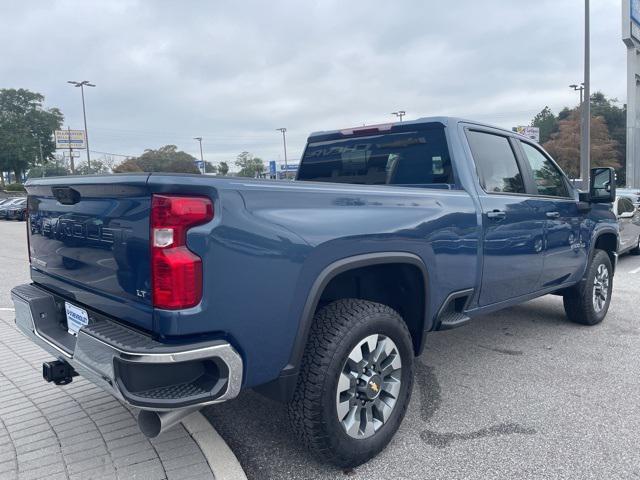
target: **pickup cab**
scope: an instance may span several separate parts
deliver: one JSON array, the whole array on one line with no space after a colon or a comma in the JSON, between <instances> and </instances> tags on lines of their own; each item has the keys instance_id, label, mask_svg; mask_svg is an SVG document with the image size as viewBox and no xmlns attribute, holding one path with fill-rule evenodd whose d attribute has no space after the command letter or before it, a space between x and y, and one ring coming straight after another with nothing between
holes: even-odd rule
<instances>
[{"instance_id":1,"label":"pickup cab","mask_svg":"<svg viewBox=\"0 0 640 480\"><path fill-rule=\"evenodd\" d=\"M12 292L18 328L57 359L44 365L44 379L63 385L80 373L140 411L140 429L152 437L201 406L230 400L249 387L286 403L294 433L322 458L344 468L369 460L386 446L404 418L412 390L414 358L423 351L431 332L462 326L473 318L547 294L562 295L569 320L591 326L604 320L610 302L618 247L618 226L610 205L616 194L612 169L593 169L589 192L579 192L541 146L513 132L461 119L436 117L407 122L313 133L309 138L294 182L154 173L36 179L27 181L29 258L32 283L15 287Z\"/></svg>"}]
</instances>

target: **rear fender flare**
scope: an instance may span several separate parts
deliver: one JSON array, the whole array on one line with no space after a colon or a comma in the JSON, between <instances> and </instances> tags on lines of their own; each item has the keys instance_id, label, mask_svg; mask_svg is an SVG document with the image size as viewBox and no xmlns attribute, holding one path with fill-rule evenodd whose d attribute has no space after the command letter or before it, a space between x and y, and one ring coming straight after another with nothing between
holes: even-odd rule
<instances>
[{"instance_id":1,"label":"rear fender flare","mask_svg":"<svg viewBox=\"0 0 640 480\"><path fill-rule=\"evenodd\" d=\"M423 330L430 329L429 320L430 305L429 296L429 276L427 268L421 258L414 254L406 252L378 252L353 256L337 260L323 269L314 282L307 296L302 313L288 364L281 372L281 376L297 375L317 306L324 290L331 280L338 275L350 270L374 265L402 263L416 266L422 273L424 286L425 310L423 316Z\"/></svg>"}]
</instances>

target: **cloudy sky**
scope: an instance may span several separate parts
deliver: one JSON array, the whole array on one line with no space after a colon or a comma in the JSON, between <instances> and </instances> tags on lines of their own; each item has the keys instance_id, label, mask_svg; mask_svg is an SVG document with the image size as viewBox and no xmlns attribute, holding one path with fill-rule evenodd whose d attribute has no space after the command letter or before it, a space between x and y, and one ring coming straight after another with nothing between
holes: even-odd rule
<instances>
[{"instance_id":1,"label":"cloudy sky","mask_svg":"<svg viewBox=\"0 0 640 480\"><path fill-rule=\"evenodd\" d=\"M232 160L245 149L267 160L283 159L280 127L287 127L290 162L299 158L308 132L390 121L392 110L405 109L409 119L433 115L459 115L508 127L527 123L546 104L556 111L567 105L577 105L577 94L566 86L582 81L583 0L460 0L242 1L70 1L33 0L0 3L0 88L27 88L45 94L47 105L61 108L71 128L83 128L79 91L65 82L88 79L98 86L86 92L91 151L131 155L169 143L197 156L196 136L204 137L205 159L215 162ZM621 0L592 0L592 88L625 102L625 49L621 41Z\"/></svg>"}]
</instances>

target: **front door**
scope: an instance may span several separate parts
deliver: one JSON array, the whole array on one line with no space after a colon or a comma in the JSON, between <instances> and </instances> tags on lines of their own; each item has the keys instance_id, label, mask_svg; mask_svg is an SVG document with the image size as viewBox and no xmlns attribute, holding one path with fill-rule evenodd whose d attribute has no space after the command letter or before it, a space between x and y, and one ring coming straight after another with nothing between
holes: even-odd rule
<instances>
[{"instance_id":1,"label":"front door","mask_svg":"<svg viewBox=\"0 0 640 480\"><path fill-rule=\"evenodd\" d=\"M483 266L479 305L485 306L531 293L539 289L543 260L545 216L535 209L535 204L527 193L523 179L522 170L515 153L516 146L513 138L489 131L469 130L467 136L479 177L481 189L479 197L482 208L483 237Z\"/></svg>"},{"instance_id":2,"label":"front door","mask_svg":"<svg viewBox=\"0 0 640 480\"><path fill-rule=\"evenodd\" d=\"M532 143L520 141L522 155L529 170L527 177L533 181L528 187L534 197L537 208L545 217L545 237L544 262L541 283L542 288L550 287L564 283L571 280L577 280L577 276L581 275L587 260L588 252L586 246L588 240L581 237L582 231L581 227L585 214L579 212L577 200L566 179L554 162L540 149Z\"/></svg>"}]
</instances>

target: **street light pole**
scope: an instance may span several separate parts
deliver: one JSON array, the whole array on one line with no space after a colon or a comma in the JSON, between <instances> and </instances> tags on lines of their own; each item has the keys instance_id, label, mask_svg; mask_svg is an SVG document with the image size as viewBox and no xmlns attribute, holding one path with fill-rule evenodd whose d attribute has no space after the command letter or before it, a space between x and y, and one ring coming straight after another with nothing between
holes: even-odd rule
<instances>
[{"instance_id":1,"label":"street light pole","mask_svg":"<svg viewBox=\"0 0 640 480\"><path fill-rule=\"evenodd\" d=\"M81 93L83 113L84 126L86 147L87 157L87 168L90 173L90 150L89 145L87 125L85 104L84 91L84 86L91 87L95 87L95 85L86 80L80 82L74 81L68 81L67 83L71 84L81 89ZM72 140L69 136L69 142Z\"/></svg>"},{"instance_id":2,"label":"street light pole","mask_svg":"<svg viewBox=\"0 0 640 480\"><path fill-rule=\"evenodd\" d=\"M585 0L585 14L584 63L584 97L582 111L582 125L580 171L580 177L583 181L583 189L588 187L589 183L590 155L590 149L591 145L590 138L590 119L591 115L590 100L590 0Z\"/></svg>"},{"instance_id":3,"label":"street light pole","mask_svg":"<svg viewBox=\"0 0 640 480\"><path fill-rule=\"evenodd\" d=\"M584 86L584 82L582 82L579 87L577 84L573 84L568 87L572 88L575 91L579 91L580 95L580 101L579 105L581 109L582 108L583 102L583 96Z\"/></svg>"},{"instance_id":4,"label":"street light pole","mask_svg":"<svg viewBox=\"0 0 640 480\"><path fill-rule=\"evenodd\" d=\"M202 142L203 138L201 137L194 137L194 140L197 140L199 143L200 152L200 156L202 164L202 172L203 174L206 173L206 169L203 156Z\"/></svg>"},{"instance_id":5,"label":"street light pole","mask_svg":"<svg viewBox=\"0 0 640 480\"><path fill-rule=\"evenodd\" d=\"M284 154L285 168L285 178L288 178L288 162L287 158L286 137L286 133L287 129L283 127L275 130L281 132L283 137Z\"/></svg>"},{"instance_id":6,"label":"street light pole","mask_svg":"<svg viewBox=\"0 0 640 480\"><path fill-rule=\"evenodd\" d=\"M71 140L71 130L69 125L68 127L68 145L69 149L70 165L71 173L75 175L75 166L73 154L73 150Z\"/></svg>"},{"instance_id":7,"label":"street light pole","mask_svg":"<svg viewBox=\"0 0 640 480\"><path fill-rule=\"evenodd\" d=\"M402 122L403 116L407 115L405 114L407 113L403 110L400 110L396 112L393 112L390 114L394 115L399 118L399 121Z\"/></svg>"}]
</instances>

